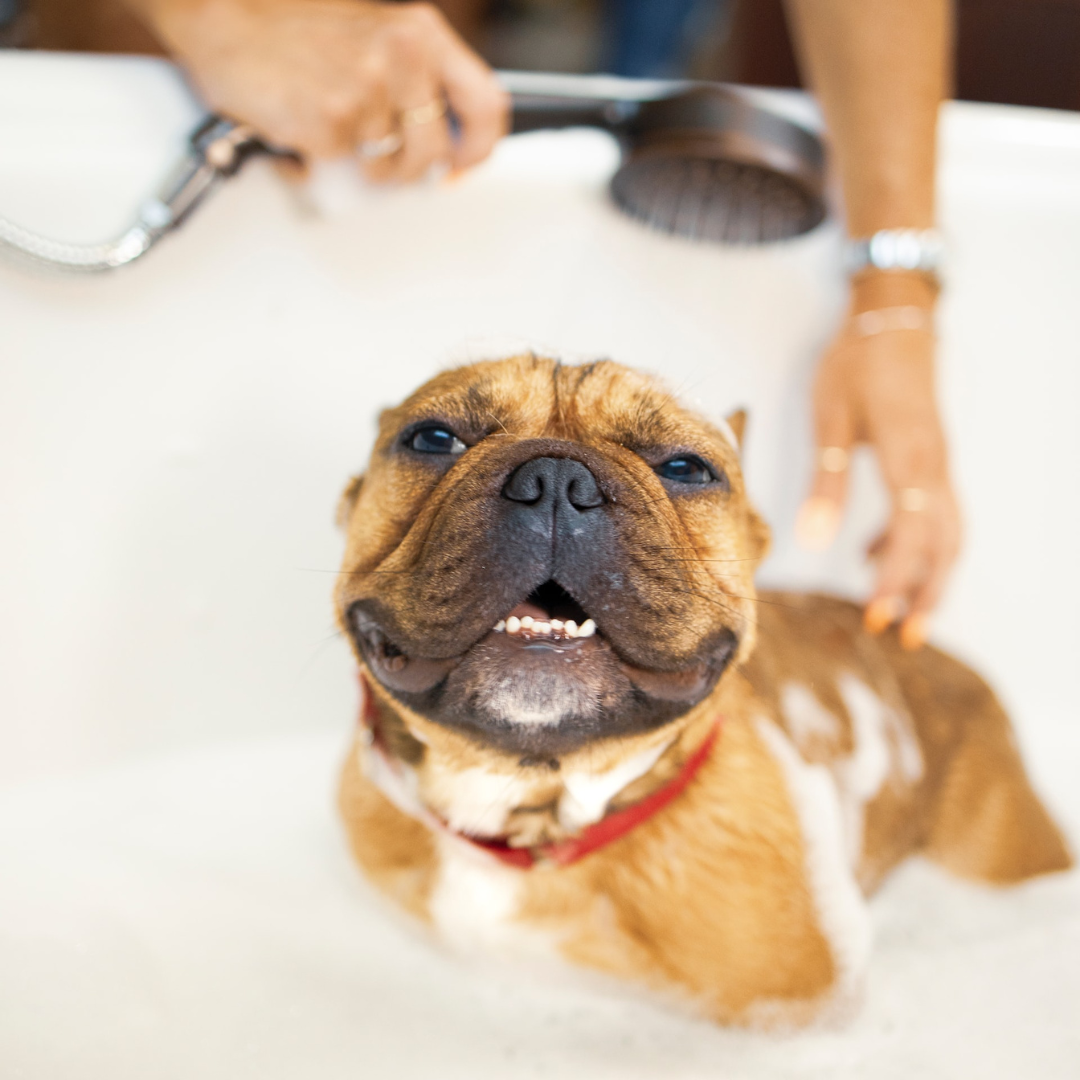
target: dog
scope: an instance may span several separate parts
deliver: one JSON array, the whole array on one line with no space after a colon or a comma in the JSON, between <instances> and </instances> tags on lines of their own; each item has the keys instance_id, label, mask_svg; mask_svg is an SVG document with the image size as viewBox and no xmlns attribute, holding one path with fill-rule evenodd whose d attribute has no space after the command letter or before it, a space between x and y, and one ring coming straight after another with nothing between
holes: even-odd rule
<instances>
[{"instance_id":1,"label":"dog","mask_svg":"<svg viewBox=\"0 0 1080 1080\"><path fill-rule=\"evenodd\" d=\"M744 416L715 425L685 409L654 379L609 361L572 366L532 355L464 366L435 377L398 407L384 412L367 473L349 483L338 512L348 539L334 604L360 664L365 698L361 723L340 777L339 802L352 852L370 881L458 948L546 955L677 996L724 1024L804 1024L853 1007L868 960L868 898L897 863L915 851L965 877L1002 885L1071 866L1067 844L1029 785L1006 714L982 678L932 646L904 652L892 632L872 638L851 603L816 595L754 592L753 573L769 547L769 531L747 499L739 458Z\"/></svg>"}]
</instances>

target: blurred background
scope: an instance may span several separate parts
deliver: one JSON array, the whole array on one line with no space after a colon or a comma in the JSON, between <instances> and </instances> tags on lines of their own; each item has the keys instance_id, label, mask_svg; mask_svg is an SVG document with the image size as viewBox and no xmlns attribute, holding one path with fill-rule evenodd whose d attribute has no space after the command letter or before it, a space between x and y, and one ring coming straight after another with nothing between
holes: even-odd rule
<instances>
[{"instance_id":1,"label":"blurred background","mask_svg":"<svg viewBox=\"0 0 1080 1080\"><path fill-rule=\"evenodd\" d=\"M604 71L627 76L660 77L687 76L775 87L802 86L780 0L435 0L458 30L493 66L511 69L580 72ZM1080 110L1080 0L956 0L955 97L961 100ZM119 0L0 0L0 45L74 51L156 53L162 50L148 32L127 13Z\"/></svg>"}]
</instances>

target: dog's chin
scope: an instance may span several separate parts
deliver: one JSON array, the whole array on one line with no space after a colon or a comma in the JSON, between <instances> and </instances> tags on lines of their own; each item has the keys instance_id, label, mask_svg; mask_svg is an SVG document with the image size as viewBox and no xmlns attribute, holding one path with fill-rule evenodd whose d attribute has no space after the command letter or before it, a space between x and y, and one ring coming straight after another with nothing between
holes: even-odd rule
<instances>
[{"instance_id":1,"label":"dog's chin","mask_svg":"<svg viewBox=\"0 0 1080 1080\"><path fill-rule=\"evenodd\" d=\"M494 748L532 760L548 761L598 740L656 729L681 716L708 695L737 649L736 636L725 627L717 631L701 659L677 671L647 670L624 661L602 633L573 638L492 630L457 658L436 660L406 656L370 624L356 636L371 673L404 705L432 721L457 730Z\"/></svg>"}]
</instances>

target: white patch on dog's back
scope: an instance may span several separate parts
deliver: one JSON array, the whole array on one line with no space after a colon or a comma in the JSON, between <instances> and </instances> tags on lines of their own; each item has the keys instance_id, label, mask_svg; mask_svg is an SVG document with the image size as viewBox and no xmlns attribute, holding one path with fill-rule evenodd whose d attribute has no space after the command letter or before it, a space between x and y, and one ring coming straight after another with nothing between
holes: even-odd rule
<instances>
[{"instance_id":1,"label":"white patch on dog's back","mask_svg":"<svg viewBox=\"0 0 1080 1080\"><path fill-rule=\"evenodd\" d=\"M857 883L846 851L841 802L834 777L826 765L807 763L780 727L769 718L759 717L756 723L758 733L781 767L801 828L806 854L807 881L818 913L821 931L829 943L837 973L833 999L838 1007L845 1007L860 990L871 944L871 927L868 908Z\"/></svg>"},{"instance_id":2,"label":"white patch on dog's back","mask_svg":"<svg viewBox=\"0 0 1080 1080\"><path fill-rule=\"evenodd\" d=\"M852 865L857 865L862 855L865 814L867 806L878 796L887 780L893 776L909 787L923 776L923 759L917 740L911 728L910 718L884 701L865 683L850 673L843 673L838 680L838 688L852 721L853 753L835 763L834 767L844 804L848 850Z\"/></svg>"},{"instance_id":3,"label":"white patch on dog's back","mask_svg":"<svg viewBox=\"0 0 1080 1080\"><path fill-rule=\"evenodd\" d=\"M863 682L849 673L843 673L838 680L838 688L851 719L853 751L841 764L842 782L846 793L862 807L878 794L890 771L890 750L887 736L888 714L893 711Z\"/></svg>"},{"instance_id":4,"label":"white patch on dog's back","mask_svg":"<svg viewBox=\"0 0 1080 1080\"><path fill-rule=\"evenodd\" d=\"M820 744L831 748L837 741L840 727L838 718L824 706L810 688L799 682L786 682L781 689L781 707L793 739L802 753L812 753Z\"/></svg>"},{"instance_id":5,"label":"white patch on dog's back","mask_svg":"<svg viewBox=\"0 0 1080 1080\"><path fill-rule=\"evenodd\" d=\"M924 770L922 754L909 716L886 703L863 682L850 673L843 673L838 682L839 690L852 719L857 740L856 756L862 755L857 767L860 773L858 785L870 798L876 794L888 773L894 771L907 783L914 784L922 778ZM873 749L862 750L862 745L877 744ZM880 760L884 757L884 774Z\"/></svg>"},{"instance_id":6,"label":"white patch on dog's back","mask_svg":"<svg viewBox=\"0 0 1080 1080\"><path fill-rule=\"evenodd\" d=\"M923 759L909 716L886 702L863 681L850 672L843 672L838 679L837 687L850 720L852 751L843 755L837 753L841 720L825 707L809 687L795 682L786 683L781 690L781 707L793 741L805 758L827 763L833 772L843 813L846 844L851 865L856 867L861 859L866 809L891 777L910 787L923 775Z\"/></svg>"},{"instance_id":7,"label":"white patch on dog's back","mask_svg":"<svg viewBox=\"0 0 1080 1080\"><path fill-rule=\"evenodd\" d=\"M672 741L668 739L638 753L603 772L570 772L563 775L564 792L558 803L558 819L563 828L573 831L600 820L613 796L652 769Z\"/></svg>"}]
</instances>

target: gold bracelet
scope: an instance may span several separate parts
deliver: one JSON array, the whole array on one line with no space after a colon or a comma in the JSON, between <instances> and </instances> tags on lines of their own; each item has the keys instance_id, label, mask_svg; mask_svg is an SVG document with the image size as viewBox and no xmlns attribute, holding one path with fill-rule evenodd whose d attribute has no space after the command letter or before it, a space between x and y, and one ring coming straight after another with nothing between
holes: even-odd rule
<instances>
[{"instance_id":1,"label":"gold bracelet","mask_svg":"<svg viewBox=\"0 0 1080 1080\"><path fill-rule=\"evenodd\" d=\"M888 332L906 330L922 331L934 334L934 321L932 312L914 305L906 305L867 310L851 317L849 323L850 330L859 337L873 336Z\"/></svg>"}]
</instances>

